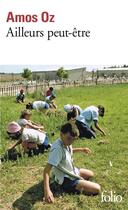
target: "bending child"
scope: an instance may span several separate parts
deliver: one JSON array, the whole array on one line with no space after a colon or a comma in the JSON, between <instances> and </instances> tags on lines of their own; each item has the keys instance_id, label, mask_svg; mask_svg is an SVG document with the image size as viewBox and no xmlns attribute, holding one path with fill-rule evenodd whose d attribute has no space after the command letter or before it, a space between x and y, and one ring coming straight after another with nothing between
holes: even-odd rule
<instances>
[{"instance_id":1,"label":"bending child","mask_svg":"<svg viewBox=\"0 0 128 210\"><path fill-rule=\"evenodd\" d=\"M42 131L41 130L43 131L44 130L44 126L39 125L31 121L30 118L32 114L30 110L23 110L25 111L21 111L21 115L19 120L16 122L22 127L33 128L34 129Z\"/></svg>"},{"instance_id":2,"label":"bending child","mask_svg":"<svg viewBox=\"0 0 128 210\"><path fill-rule=\"evenodd\" d=\"M52 93L52 94L46 97L45 99L46 101L49 105L51 109L57 109L57 105L56 105L54 100L56 97L56 95Z\"/></svg>"},{"instance_id":3,"label":"bending child","mask_svg":"<svg viewBox=\"0 0 128 210\"><path fill-rule=\"evenodd\" d=\"M17 145L22 144L23 149L25 153L27 153L30 157L32 154L37 155L44 152L44 150L48 150L51 146L49 143L49 141L48 136L44 133L40 131L34 129L28 128L21 128L18 123L14 122L8 123L7 132L10 137L12 135L16 137L14 138L18 140L10 149L10 150L15 148Z\"/></svg>"},{"instance_id":4,"label":"bending child","mask_svg":"<svg viewBox=\"0 0 128 210\"><path fill-rule=\"evenodd\" d=\"M32 103L29 102L26 106L26 109L30 109L31 111L33 109L37 111L43 111L49 109L50 107L48 103L44 101L35 101Z\"/></svg>"},{"instance_id":5,"label":"bending child","mask_svg":"<svg viewBox=\"0 0 128 210\"><path fill-rule=\"evenodd\" d=\"M64 111L68 113L72 111L73 111L74 108L77 112L79 116L80 115L82 111L81 107L77 105L66 104L65 106L64 104Z\"/></svg>"},{"instance_id":6,"label":"bending child","mask_svg":"<svg viewBox=\"0 0 128 210\"><path fill-rule=\"evenodd\" d=\"M22 88L19 93L16 94L16 102L19 103L24 103L25 96L24 91Z\"/></svg>"},{"instance_id":7,"label":"bending child","mask_svg":"<svg viewBox=\"0 0 128 210\"><path fill-rule=\"evenodd\" d=\"M52 191L51 191L49 182L50 180L50 173L52 169L52 171L55 182L57 182L61 187L63 191L63 192L72 193L80 193L81 191L86 194L93 195L97 195L100 191L100 185L96 183L88 181L87 180L91 177L93 177L93 172L89 170L85 169L79 169L75 167L74 168L74 164L72 160L72 156L73 152L81 152L90 153L91 151L87 148L76 148L72 149L72 144L78 136L79 134L78 129L69 123L66 123L66 124L62 126L60 136L60 138L53 143L49 154L48 162L44 170L44 191L45 201L52 203L54 202L54 197Z\"/></svg>"},{"instance_id":8,"label":"bending child","mask_svg":"<svg viewBox=\"0 0 128 210\"><path fill-rule=\"evenodd\" d=\"M46 92L46 97L51 95L54 94L54 90L53 87L49 87L49 88Z\"/></svg>"},{"instance_id":9,"label":"bending child","mask_svg":"<svg viewBox=\"0 0 128 210\"><path fill-rule=\"evenodd\" d=\"M105 112L105 108L103 106L99 105L97 106L99 107L94 106L90 106L83 110L79 116L74 108L71 112L70 111L67 115L67 120L72 123L76 124L76 125L78 129L80 134L79 137L82 138L84 137L89 139L96 138L96 132L92 125L94 124L95 128L99 131L100 131L101 134L105 136L106 134L103 129L99 126L98 120L99 116L103 117Z\"/></svg>"}]
</instances>

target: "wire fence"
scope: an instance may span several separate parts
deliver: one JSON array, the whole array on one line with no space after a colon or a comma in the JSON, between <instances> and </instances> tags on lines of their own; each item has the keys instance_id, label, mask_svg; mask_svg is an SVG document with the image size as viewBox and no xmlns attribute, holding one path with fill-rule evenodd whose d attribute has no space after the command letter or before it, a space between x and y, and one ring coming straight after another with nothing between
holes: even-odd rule
<instances>
[{"instance_id":1,"label":"wire fence","mask_svg":"<svg viewBox=\"0 0 128 210\"><path fill-rule=\"evenodd\" d=\"M20 90L21 89L25 89L23 90L27 93L39 92L38 91L42 92L42 94L45 94L46 90L51 86L56 89L60 89L65 87L82 86L89 86L101 84L112 84L110 85L117 84L128 83L128 79L118 79L106 78L108 79L98 78L100 79L95 78L95 80L93 77L93 81L91 78L89 79L77 81L63 81L59 82L51 81L50 82L44 81L42 83L36 84L30 84L26 85L20 84L22 85L12 85L14 84L6 85L0 85L0 96L16 96L16 95Z\"/></svg>"}]
</instances>

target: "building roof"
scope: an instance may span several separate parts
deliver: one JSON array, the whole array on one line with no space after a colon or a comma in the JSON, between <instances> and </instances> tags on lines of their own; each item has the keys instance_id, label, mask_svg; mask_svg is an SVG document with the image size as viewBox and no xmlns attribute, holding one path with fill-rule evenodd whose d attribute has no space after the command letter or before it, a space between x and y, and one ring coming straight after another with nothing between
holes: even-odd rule
<instances>
[{"instance_id":1,"label":"building roof","mask_svg":"<svg viewBox=\"0 0 128 210\"><path fill-rule=\"evenodd\" d=\"M48 71L42 70L43 71L39 70L40 71L36 70L38 71L32 71L32 73L44 73L57 72L59 70L46 70ZM82 68L70 69L63 69L65 70L72 71L85 70L86 70L86 67L80 67Z\"/></svg>"}]
</instances>

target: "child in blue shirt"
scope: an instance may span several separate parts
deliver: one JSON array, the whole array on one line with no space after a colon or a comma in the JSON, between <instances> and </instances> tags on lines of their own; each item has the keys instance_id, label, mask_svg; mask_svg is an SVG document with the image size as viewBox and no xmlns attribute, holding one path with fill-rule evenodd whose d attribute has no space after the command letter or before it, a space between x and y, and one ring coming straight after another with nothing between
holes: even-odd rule
<instances>
[{"instance_id":1,"label":"child in blue shirt","mask_svg":"<svg viewBox=\"0 0 128 210\"><path fill-rule=\"evenodd\" d=\"M60 138L53 143L49 154L48 162L44 170L44 191L45 201L52 203L54 202L54 197L52 191L51 191L49 182L50 180L50 174L51 170L54 176L54 180L59 184L63 191L63 192L72 193L80 193L81 191L86 194L93 195L97 195L100 191L100 185L96 183L88 181L87 180L91 177L93 177L93 172L89 170L85 169L79 169L75 167L73 162L72 157L73 152L81 152L90 153L91 151L87 148L72 148L72 144L78 136L79 134L78 129L69 123L66 123L66 124L62 126L60 136Z\"/></svg>"}]
</instances>

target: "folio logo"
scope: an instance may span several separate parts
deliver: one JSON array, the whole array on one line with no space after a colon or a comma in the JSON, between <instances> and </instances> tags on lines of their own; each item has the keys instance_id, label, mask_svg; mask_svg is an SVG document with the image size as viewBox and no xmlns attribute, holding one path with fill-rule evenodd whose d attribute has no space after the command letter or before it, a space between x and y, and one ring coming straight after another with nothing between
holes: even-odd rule
<instances>
[{"instance_id":1,"label":"folio logo","mask_svg":"<svg viewBox=\"0 0 128 210\"><path fill-rule=\"evenodd\" d=\"M122 199L123 199L121 195L117 194L117 196L115 191L103 191L101 194L101 202L118 202L118 203L122 201Z\"/></svg>"}]
</instances>

